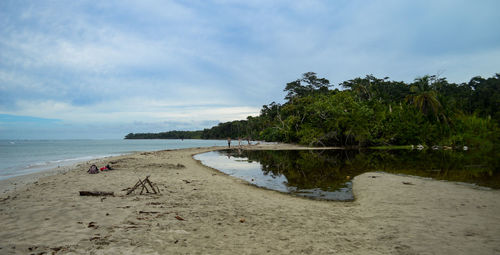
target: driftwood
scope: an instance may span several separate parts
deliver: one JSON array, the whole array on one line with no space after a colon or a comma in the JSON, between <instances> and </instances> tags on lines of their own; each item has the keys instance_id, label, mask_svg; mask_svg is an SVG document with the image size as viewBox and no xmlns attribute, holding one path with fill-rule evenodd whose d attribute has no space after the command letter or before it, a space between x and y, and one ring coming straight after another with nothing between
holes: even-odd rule
<instances>
[{"instance_id":1,"label":"driftwood","mask_svg":"<svg viewBox=\"0 0 500 255\"><path fill-rule=\"evenodd\" d=\"M128 189L127 195L131 194L134 191L138 188L141 187L141 189L140 194L142 195L145 189L146 191L146 193L151 194L149 193L159 194L160 192L159 188L149 180L149 176L150 178L149 174L144 180L139 179L139 180L133 187ZM148 185L149 187L150 189L148 189ZM152 191L150 191L151 188Z\"/></svg>"},{"instance_id":2,"label":"driftwood","mask_svg":"<svg viewBox=\"0 0 500 255\"><path fill-rule=\"evenodd\" d=\"M114 192L110 192L96 191L79 191L81 197L82 196L114 196Z\"/></svg>"},{"instance_id":3,"label":"driftwood","mask_svg":"<svg viewBox=\"0 0 500 255\"><path fill-rule=\"evenodd\" d=\"M155 211L139 211L140 214L156 214L161 212Z\"/></svg>"}]
</instances>

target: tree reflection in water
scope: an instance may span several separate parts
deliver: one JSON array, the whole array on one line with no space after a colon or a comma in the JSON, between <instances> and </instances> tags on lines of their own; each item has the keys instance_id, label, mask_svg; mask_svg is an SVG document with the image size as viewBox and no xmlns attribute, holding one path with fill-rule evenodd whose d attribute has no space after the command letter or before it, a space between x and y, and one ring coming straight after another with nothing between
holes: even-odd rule
<instances>
[{"instance_id":1,"label":"tree reflection in water","mask_svg":"<svg viewBox=\"0 0 500 255\"><path fill-rule=\"evenodd\" d=\"M299 195L336 200L352 200L351 179L362 173L372 171L382 171L391 173L411 175L451 181L471 183L492 188L500 188L500 158L498 153L475 151L437 151L383 150L273 150L266 151L235 150L224 150L216 153L227 156L231 160L245 164L252 162L260 163L261 175L274 178L285 177L288 192ZM209 165L210 160L206 159L203 163ZM261 185L255 184L267 188L265 184Z\"/></svg>"}]
</instances>

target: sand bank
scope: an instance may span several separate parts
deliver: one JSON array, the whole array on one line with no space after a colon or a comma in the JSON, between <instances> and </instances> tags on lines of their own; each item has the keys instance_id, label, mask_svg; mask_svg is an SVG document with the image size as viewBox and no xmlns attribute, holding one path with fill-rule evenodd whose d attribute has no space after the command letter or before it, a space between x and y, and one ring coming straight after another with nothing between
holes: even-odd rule
<instances>
[{"instance_id":1,"label":"sand bank","mask_svg":"<svg viewBox=\"0 0 500 255\"><path fill-rule=\"evenodd\" d=\"M211 147L179 150L139 153L95 161L99 166L112 161L117 170L92 175L86 174L89 164L79 164L70 171L40 178L35 182L0 195L0 254L38 254L42 252L61 254L496 254L500 253L500 191L479 189L469 185L379 173L366 173L354 178L354 191L357 199L353 202L316 201L262 189L203 166L193 159L191 155L215 149ZM124 189L132 186L147 175L160 187L162 195L126 195ZM113 197L82 197L77 194L81 190L112 191L117 195ZM291 148L286 145L266 145L275 148Z\"/></svg>"}]
</instances>

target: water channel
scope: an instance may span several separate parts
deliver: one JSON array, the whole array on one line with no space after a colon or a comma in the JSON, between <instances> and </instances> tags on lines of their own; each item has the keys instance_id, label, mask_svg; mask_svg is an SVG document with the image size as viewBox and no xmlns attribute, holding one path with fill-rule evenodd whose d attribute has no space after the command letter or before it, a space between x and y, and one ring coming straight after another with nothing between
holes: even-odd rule
<instances>
[{"instance_id":1,"label":"water channel","mask_svg":"<svg viewBox=\"0 0 500 255\"><path fill-rule=\"evenodd\" d=\"M200 160L203 164L244 180L256 186L302 196L330 200L350 201L354 199L352 191L352 179L356 176L365 172L379 171L397 174L409 175L463 183L496 189L500 188L500 158L498 153L474 151L392 150L253 150L221 150L196 155L195 159Z\"/></svg>"}]
</instances>

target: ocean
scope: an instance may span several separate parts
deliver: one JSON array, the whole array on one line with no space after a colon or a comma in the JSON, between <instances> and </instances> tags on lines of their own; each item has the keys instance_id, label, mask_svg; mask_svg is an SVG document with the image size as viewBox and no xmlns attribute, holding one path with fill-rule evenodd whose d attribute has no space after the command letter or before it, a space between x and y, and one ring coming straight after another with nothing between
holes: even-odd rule
<instances>
[{"instance_id":1,"label":"ocean","mask_svg":"<svg viewBox=\"0 0 500 255\"><path fill-rule=\"evenodd\" d=\"M111 156L116 156L141 151L153 151L171 149L217 146L227 146L227 141L223 140L198 140L194 139L176 140L132 140L117 139L113 140L0 140L0 180L42 171L62 166L66 166L93 159Z\"/></svg>"}]
</instances>

